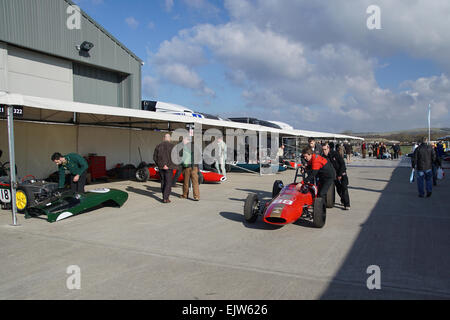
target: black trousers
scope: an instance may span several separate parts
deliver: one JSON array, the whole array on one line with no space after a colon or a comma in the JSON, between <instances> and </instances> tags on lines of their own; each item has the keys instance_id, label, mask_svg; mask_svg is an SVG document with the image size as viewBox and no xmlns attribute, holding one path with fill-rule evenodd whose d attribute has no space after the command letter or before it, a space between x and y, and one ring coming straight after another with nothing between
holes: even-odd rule
<instances>
[{"instance_id":1,"label":"black trousers","mask_svg":"<svg viewBox=\"0 0 450 320\"><path fill-rule=\"evenodd\" d=\"M321 197L322 198L326 205L327 205L327 194L330 187L333 186L334 182L335 181L331 178L319 178L318 189L319 187L318 193L320 198Z\"/></svg>"},{"instance_id":2,"label":"black trousers","mask_svg":"<svg viewBox=\"0 0 450 320\"><path fill-rule=\"evenodd\" d=\"M160 169L159 174L160 172L161 180L161 189L163 196L163 200L168 200L171 193L172 183L173 174L173 170L171 169L166 170L162 169Z\"/></svg>"},{"instance_id":3,"label":"black trousers","mask_svg":"<svg viewBox=\"0 0 450 320\"><path fill-rule=\"evenodd\" d=\"M348 177L347 175L343 175L340 181L337 179L335 180L336 190L341 199L341 201L344 205L345 206L350 207L350 202L348 190L348 183L349 185Z\"/></svg>"},{"instance_id":4,"label":"black trousers","mask_svg":"<svg viewBox=\"0 0 450 320\"><path fill-rule=\"evenodd\" d=\"M70 179L71 183L70 182L71 190L72 191L78 193L84 193L85 191L84 186L85 188L87 172L85 170L80 176L78 182L73 182L75 175L71 175Z\"/></svg>"}]
</instances>

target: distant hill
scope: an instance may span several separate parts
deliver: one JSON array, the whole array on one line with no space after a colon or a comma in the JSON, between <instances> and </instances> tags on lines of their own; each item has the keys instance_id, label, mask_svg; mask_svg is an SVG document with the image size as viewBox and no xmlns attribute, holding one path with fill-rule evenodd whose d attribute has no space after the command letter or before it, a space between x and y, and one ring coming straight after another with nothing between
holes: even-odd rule
<instances>
[{"instance_id":1,"label":"distant hill","mask_svg":"<svg viewBox=\"0 0 450 320\"><path fill-rule=\"evenodd\" d=\"M407 142L411 142L418 141L424 136L428 136L428 128L417 128L419 129L414 129L398 131L388 132L357 132L345 131L341 133L343 134L357 136L367 139L375 139L394 141ZM435 140L441 137L445 136L450 135L450 128L431 128L431 140Z\"/></svg>"}]
</instances>

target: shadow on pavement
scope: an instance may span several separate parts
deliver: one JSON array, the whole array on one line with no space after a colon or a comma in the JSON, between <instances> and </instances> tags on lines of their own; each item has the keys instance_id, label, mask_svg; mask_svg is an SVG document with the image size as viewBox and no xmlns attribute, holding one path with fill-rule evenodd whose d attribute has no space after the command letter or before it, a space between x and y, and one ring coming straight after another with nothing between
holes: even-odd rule
<instances>
[{"instance_id":1,"label":"shadow on pavement","mask_svg":"<svg viewBox=\"0 0 450 320\"><path fill-rule=\"evenodd\" d=\"M236 190L241 191L243 191L249 193L257 194L260 199L271 199L272 197L272 193L270 192L258 190L252 189L246 189L236 188ZM245 201L245 199L243 200Z\"/></svg>"},{"instance_id":2,"label":"shadow on pavement","mask_svg":"<svg viewBox=\"0 0 450 320\"><path fill-rule=\"evenodd\" d=\"M252 229L271 230L277 230L281 228L282 226L273 225L269 224L263 222L261 217L258 217L257 221L253 223L249 223L245 221L243 213L240 214L231 212L220 212L219 214L223 217L229 220L242 223L245 227Z\"/></svg>"},{"instance_id":3,"label":"shadow on pavement","mask_svg":"<svg viewBox=\"0 0 450 320\"><path fill-rule=\"evenodd\" d=\"M360 232L327 289L323 293L320 299L450 299L450 210L449 193L450 183L449 179L441 181L438 186L433 188L433 194L431 198L418 198L416 183L410 184L409 179L410 169L399 167L394 170L390 181L382 191L379 200L363 225ZM368 290L367 283L373 283L373 273L367 271L368 267L373 265L379 266L380 270L381 289Z\"/></svg>"},{"instance_id":4,"label":"shadow on pavement","mask_svg":"<svg viewBox=\"0 0 450 320\"><path fill-rule=\"evenodd\" d=\"M160 202L162 201L162 197L158 197L154 192L148 191L147 191L129 186L126 189L127 192L132 192L141 195L150 197Z\"/></svg>"},{"instance_id":5,"label":"shadow on pavement","mask_svg":"<svg viewBox=\"0 0 450 320\"><path fill-rule=\"evenodd\" d=\"M382 193L383 191L384 190L368 189L370 188L356 187L348 186L348 189L360 190L370 192Z\"/></svg>"}]
</instances>

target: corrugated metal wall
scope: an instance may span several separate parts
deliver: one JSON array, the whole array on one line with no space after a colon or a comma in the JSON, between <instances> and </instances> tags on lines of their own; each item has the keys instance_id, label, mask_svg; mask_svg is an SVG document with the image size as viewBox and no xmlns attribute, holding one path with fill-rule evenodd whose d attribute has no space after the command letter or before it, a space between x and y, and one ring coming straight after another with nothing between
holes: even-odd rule
<instances>
[{"instance_id":1,"label":"corrugated metal wall","mask_svg":"<svg viewBox=\"0 0 450 320\"><path fill-rule=\"evenodd\" d=\"M0 40L19 46L39 51L85 64L90 64L102 68L116 70L122 73L131 74L129 86L131 91L130 98L130 107L140 109L141 91L141 81L140 77L141 63L136 57L86 15L82 15L81 28L72 30L67 27L67 21L70 16L67 12L67 7L73 4L67 0L0 0ZM90 57L81 56L76 48L85 40L93 43L94 47L90 52ZM85 99L90 98L81 96L77 99Z\"/></svg>"},{"instance_id":2,"label":"corrugated metal wall","mask_svg":"<svg viewBox=\"0 0 450 320\"><path fill-rule=\"evenodd\" d=\"M77 63L73 63L73 79L74 101L88 103L111 106L126 107L130 105L129 82L126 75Z\"/></svg>"}]
</instances>

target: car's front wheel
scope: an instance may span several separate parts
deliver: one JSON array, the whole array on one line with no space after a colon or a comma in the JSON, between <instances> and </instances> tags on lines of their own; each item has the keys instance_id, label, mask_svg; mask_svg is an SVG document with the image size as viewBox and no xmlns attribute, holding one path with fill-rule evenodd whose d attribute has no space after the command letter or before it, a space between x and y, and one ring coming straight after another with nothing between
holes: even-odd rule
<instances>
[{"instance_id":1,"label":"car's front wheel","mask_svg":"<svg viewBox=\"0 0 450 320\"><path fill-rule=\"evenodd\" d=\"M313 225L317 228L321 228L324 226L326 219L326 205L322 198L317 198L314 200L313 215Z\"/></svg>"},{"instance_id":2,"label":"car's front wheel","mask_svg":"<svg viewBox=\"0 0 450 320\"><path fill-rule=\"evenodd\" d=\"M23 188L19 187L16 191L16 204L17 210L19 213L23 213L28 208L29 208L34 201L34 196L32 192L25 188Z\"/></svg>"},{"instance_id":3,"label":"car's front wheel","mask_svg":"<svg viewBox=\"0 0 450 320\"><path fill-rule=\"evenodd\" d=\"M334 183L332 183L328 190L327 195L327 205L326 203L327 208L333 208L335 203L335 187Z\"/></svg>"},{"instance_id":4,"label":"car's front wheel","mask_svg":"<svg viewBox=\"0 0 450 320\"><path fill-rule=\"evenodd\" d=\"M250 223L251 223L255 222L258 216L258 211L259 199L257 195L258 194L249 194L245 202L244 209L244 216L246 221Z\"/></svg>"},{"instance_id":5,"label":"car's front wheel","mask_svg":"<svg viewBox=\"0 0 450 320\"><path fill-rule=\"evenodd\" d=\"M284 186L282 181L280 180L276 180L273 185L272 194L272 199L273 199L278 196L278 195L283 188Z\"/></svg>"}]
</instances>

